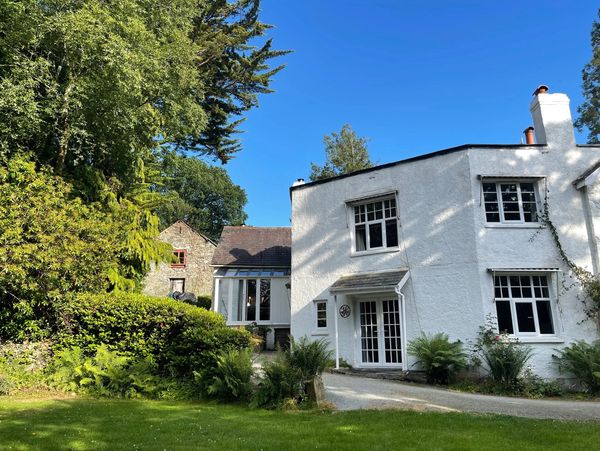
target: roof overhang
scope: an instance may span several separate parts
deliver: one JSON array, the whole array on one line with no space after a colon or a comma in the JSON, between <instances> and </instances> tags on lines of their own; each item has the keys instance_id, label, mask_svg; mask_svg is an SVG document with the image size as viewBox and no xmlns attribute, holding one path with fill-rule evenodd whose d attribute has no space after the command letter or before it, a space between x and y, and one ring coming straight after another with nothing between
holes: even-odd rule
<instances>
[{"instance_id":1,"label":"roof overhang","mask_svg":"<svg viewBox=\"0 0 600 451\"><path fill-rule=\"evenodd\" d=\"M398 293L409 279L410 274L408 269L396 269L392 270L376 272L360 273L342 276L332 284L329 291L334 294L349 294L372 293L394 292Z\"/></svg>"},{"instance_id":2,"label":"roof overhang","mask_svg":"<svg viewBox=\"0 0 600 451\"><path fill-rule=\"evenodd\" d=\"M487 268L488 272L492 272L493 273L497 272L508 273L515 273L522 272L533 273L537 272L538 273L559 272L561 270L558 268L554 268L551 267L547 268Z\"/></svg>"},{"instance_id":3,"label":"roof overhang","mask_svg":"<svg viewBox=\"0 0 600 451\"><path fill-rule=\"evenodd\" d=\"M499 179L522 180L539 180L547 177L544 175L519 175L513 174L509 175L503 174L478 174L478 179Z\"/></svg>"},{"instance_id":4,"label":"roof overhang","mask_svg":"<svg viewBox=\"0 0 600 451\"><path fill-rule=\"evenodd\" d=\"M581 189L587 186L593 185L597 181L600 176L600 161L592 166L586 171L573 181L573 185L577 189Z\"/></svg>"}]
</instances>

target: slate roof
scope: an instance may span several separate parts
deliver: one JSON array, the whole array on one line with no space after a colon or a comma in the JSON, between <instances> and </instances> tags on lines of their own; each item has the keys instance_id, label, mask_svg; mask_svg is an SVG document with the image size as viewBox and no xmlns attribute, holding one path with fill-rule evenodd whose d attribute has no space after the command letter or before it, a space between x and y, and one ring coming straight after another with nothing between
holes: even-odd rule
<instances>
[{"instance_id":1,"label":"slate roof","mask_svg":"<svg viewBox=\"0 0 600 451\"><path fill-rule=\"evenodd\" d=\"M291 227L262 227L240 226L227 226L223 229L219 243L213 255L212 266L253 267L291 267Z\"/></svg>"},{"instance_id":2,"label":"slate roof","mask_svg":"<svg viewBox=\"0 0 600 451\"><path fill-rule=\"evenodd\" d=\"M339 292L346 291L375 289L379 290L383 288L392 288L398 285L408 272L408 270L398 270L396 271L386 271L374 273L366 273L343 276L336 281L330 288L330 292Z\"/></svg>"}]
</instances>

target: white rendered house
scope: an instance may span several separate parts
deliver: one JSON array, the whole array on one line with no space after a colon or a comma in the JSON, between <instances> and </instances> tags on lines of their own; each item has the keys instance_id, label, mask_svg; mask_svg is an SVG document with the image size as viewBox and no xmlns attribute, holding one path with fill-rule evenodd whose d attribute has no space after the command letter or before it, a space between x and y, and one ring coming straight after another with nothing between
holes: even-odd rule
<instances>
[{"instance_id":1,"label":"white rendered house","mask_svg":"<svg viewBox=\"0 0 600 451\"><path fill-rule=\"evenodd\" d=\"M422 332L444 332L464 342L473 340L489 315L496 317L500 327L534 348L533 363L536 373L547 378L559 376L551 358L553 351L577 339L594 340L600 335L593 321L587 319L580 286L572 284L567 266L560 256L555 241L542 219L546 207L567 255L577 264L596 274L600 270L597 235L600 231L600 146L576 145L567 95L548 93L544 86L536 91L530 106L538 144L508 145L465 145L367 169L355 173L309 183L297 183L291 188L292 210L291 331L294 337L327 338L338 356L354 367L411 369L414 360L406 354L406 344Z\"/></svg>"}]
</instances>

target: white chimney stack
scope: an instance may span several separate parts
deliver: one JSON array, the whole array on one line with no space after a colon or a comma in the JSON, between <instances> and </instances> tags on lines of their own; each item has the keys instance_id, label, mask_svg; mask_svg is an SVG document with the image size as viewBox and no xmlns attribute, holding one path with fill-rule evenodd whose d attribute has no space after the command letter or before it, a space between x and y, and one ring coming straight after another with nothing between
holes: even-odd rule
<instances>
[{"instance_id":1,"label":"white chimney stack","mask_svg":"<svg viewBox=\"0 0 600 451\"><path fill-rule=\"evenodd\" d=\"M572 119L569 105L570 101L567 95L559 93L549 94L547 86L541 85L534 91L534 98L530 105L530 109L533 120L537 144L545 144L551 147L559 147L565 149L571 148L575 146L575 139Z\"/></svg>"}]
</instances>

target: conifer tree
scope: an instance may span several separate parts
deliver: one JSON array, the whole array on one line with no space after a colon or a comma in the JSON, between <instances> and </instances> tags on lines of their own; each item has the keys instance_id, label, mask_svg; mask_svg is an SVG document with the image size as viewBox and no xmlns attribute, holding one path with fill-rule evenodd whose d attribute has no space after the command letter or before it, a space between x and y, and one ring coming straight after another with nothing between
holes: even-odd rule
<instances>
[{"instance_id":1,"label":"conifer tree","mask_svg":"<svg viewBox=\"0 0 600 451\"><path fill-rule=\"evenodd\" d=\"M576 127L581 131L585 127L589 130L588 139L588 143L595 144L600 143L600 8L598 11L598 20L593 23L591 34L592 56L591 60L584 68L582 72L584 103L578 107L579 116L575 122Z\"/></svg>"},{"instance_id":2,"label":"conifer tree","mask_svg":"<svg viewBox=\"0 0 600 451\"><path fill-rule=\"evenodd\" d=\"M311 163L311 169L310 180L313 181L353 172L373 166L367 148L367 139L358 137L349 124L345 124L339 133L334 132L329 136L324 136L324 142L326 157L326 161L323 166L319 166L315 163Z\"/></svg>"}]
</instances>

